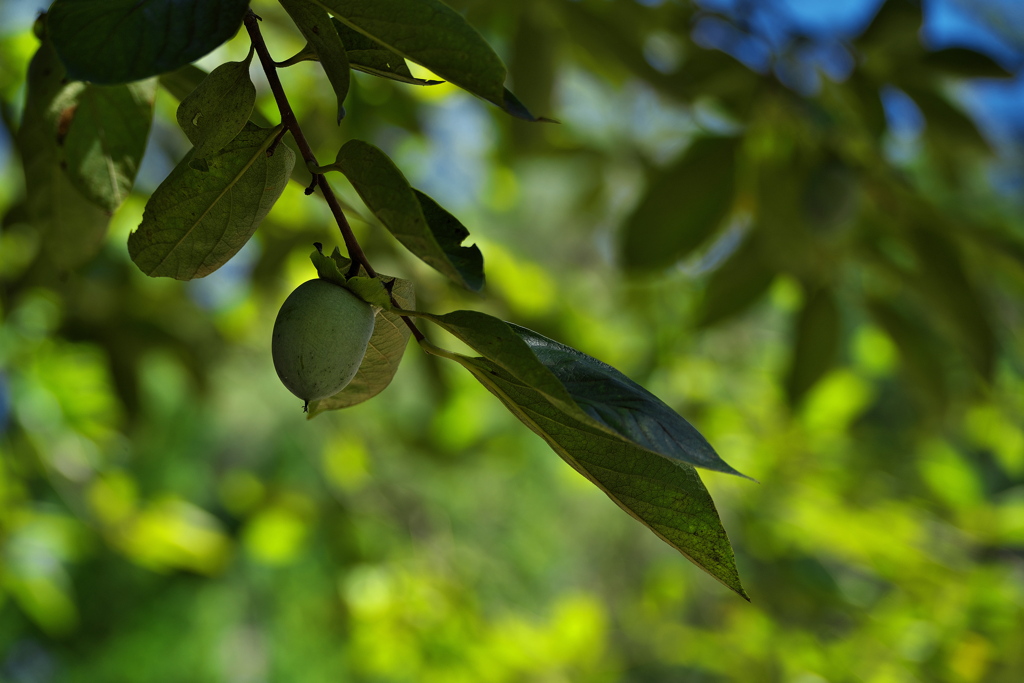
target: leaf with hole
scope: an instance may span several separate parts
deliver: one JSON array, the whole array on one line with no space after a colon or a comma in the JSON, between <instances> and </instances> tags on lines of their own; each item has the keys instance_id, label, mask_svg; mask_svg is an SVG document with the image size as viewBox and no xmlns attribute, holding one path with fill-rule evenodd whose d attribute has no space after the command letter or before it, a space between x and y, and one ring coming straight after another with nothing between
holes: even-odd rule
<instances>
[{"instance_id":1,"label":"leaf with hole","mask_svg":"<svg viewBox=\"0 0 1024 683\"><path fill-rule=\"evenodd\" d=\"M192 159L203 159L221 150L243 130L253 111L257 92L248 72L253 52L251 50L246 59L238 62L228 62L217 67L204 78L181 100L176 112L176 118L179 126L195 147L192 153Z\"/></svg>"},{"instance_id":2,"label":"leaf with hole","mask_svg":"<svg viewBox=\"0 0 1024 683\"><path fill-rule=\"evenodd\" d=\"M141 225L128 238L130 257L144 273L153 277L163 276L186 280L208 275L225 263L248 241L284 189L294 164L294 154L286 145L278 144L270 157L266 155L282 132L282 127L267 130L250 123L225 148L207 158L208 170L201 171L191 167L192 152L182 160L154 192L146 206Z\"/></svg>"}]
</instances>

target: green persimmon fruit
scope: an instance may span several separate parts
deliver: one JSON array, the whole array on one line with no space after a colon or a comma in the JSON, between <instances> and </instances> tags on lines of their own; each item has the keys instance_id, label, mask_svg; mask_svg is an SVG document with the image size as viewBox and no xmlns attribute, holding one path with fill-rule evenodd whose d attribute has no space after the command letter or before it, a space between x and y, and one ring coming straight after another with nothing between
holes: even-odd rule
<instances>
[{"instance_id":1,"label":"green persimmon fruit","mask_svg":"<svg viewBox=\"0 0 1024 683\"><path fill-rule=\"evenodd\" d=\"M374 327L375 314L372 307L347 289L324 279L315 279L303 283L290 294L281 307L274 326L272 341L272 355L278 375L285 387L307 403L331 396L342 390L356 374L364 356Z\"/></svg>"}]
</instances>

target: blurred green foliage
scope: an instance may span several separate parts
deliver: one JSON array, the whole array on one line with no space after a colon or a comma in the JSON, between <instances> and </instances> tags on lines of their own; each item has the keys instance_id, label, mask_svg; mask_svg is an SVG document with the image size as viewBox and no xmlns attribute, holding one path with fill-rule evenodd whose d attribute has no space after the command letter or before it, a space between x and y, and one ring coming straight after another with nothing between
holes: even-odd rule
<instances>
[{"instance_id":1,"label":"blurred green foliage","mask_svg":"<svg viewBox=\"0 0 1024 683\"><path fill-rule=\"evenodd\" d=\"M125 244L149 193L190 147L174 123L177 100L162 88L141 176L97 257L72 272L51 267L21 206L22 174L16 156L2 156L0 259L0 681L795 681L1016 681L1024 667L1024 383L1021 354L1024 225L992 182L991 149L954 97L960 76L998 76L999 67L972 52L928 52L919 44L917 7L893 0L853 46L860 58L846 77L805 92L693 42L689 27L713 15L683 4L606 0L507 3L454 1L509 63L514 91L532 111L561 120L560 126L521 123L447 85L419 88L354 74L340 129L335 99L316 65L302 62L281 72L298 115L323 160L351 135L376 141L424 189L458 213L484 254L489 285L483 299L451 287L365 219L352 223L379 270L415 279L423 310L481 309L535 329L619 367L689 418L729 462L761 483L706 473L753 603L739 600L630 519L547 449L465 373L411 348L393 385L371 402L306 421L269 361L272 319L288 291L311 276L310 243L337 244L327 209L293 181L247 248L214 275L187 284L146 278L129 260ZM741 140L728 160L735 184L728 212L719 197L645 196L693 174L691 141L708 132ZM0 36L0 93L8 133L16 129L26 67L37 45L28 26L4 27ZM879 94L896 86L915 102L926 123L909 145L886 121ZM304 45L280 7L255 3L276 58L296 54ZM200 64L245 59L249 43L241 34ZM275 121L274 103L261 85L256 109ZM355 193L338 185L348 204L360 207ZM670 246L636 253L628 244Z\"/></svg>"}]
</instances>

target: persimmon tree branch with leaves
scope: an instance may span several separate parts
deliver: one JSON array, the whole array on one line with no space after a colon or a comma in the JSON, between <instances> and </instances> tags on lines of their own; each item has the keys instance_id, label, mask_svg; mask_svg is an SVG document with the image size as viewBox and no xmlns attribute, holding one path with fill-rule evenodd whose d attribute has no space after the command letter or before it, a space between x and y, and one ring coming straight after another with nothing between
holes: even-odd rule
<instances>
[{"instance_id":1,"label":"persimmon tree branch with leaves","mask_svg":"<svg viewBox=\"0 0 1024 683\"><path fill-rule=\"evenodd\" d=\"M321 193L337 223L347 254L314 245L311 274L338 287L376 312L353 374L327 396L304 396L310 417L370 400L392 382L411 335L427 353L463 366L521 422L541 437L563 460L672 547L745 598L726 531L696 468L738 475L691 424L655 396L608 364L521 326L469 309L440 314L417 310L412 281L378 273L360 245L326 176L336 171L346 178L371 214L405 249L459 286L476 293L484 289L484 257L478 247L463 245L470 231L436 201L413 186L383 150L361 139L345 140L331 164L317 161L276 71L304 61L319 61L337 101L337 121L343 118L352 69L424 88L437 82L413 77L407 60L522 120L541 123L505 86L506 68L492 48L461 15L438 0L279 0L307 45L295 56L276 61L246 0L201 3L155 0L141 6L133 0L56 0L36 26L42 44L31 64L25 110L18 140L25 166L29 210L43 230L51 260L68 270L88 259L104 235L108 218L130 191L144 151L157 87L163 87L180 100L177 119L193 147L150 196L140 225L128 238L128 254L146 276L192 280L217 271L249 241L292 177L297 156L286 142L289 135L310 175L306 194ZM224 63L208 74L190 64L233 36L243 25L253 45L246 60ZM249 74L254 54L265 73L281 116L278 124L267 123L254 108L256 91ZM420 322L442 328L478 355L461 354L435 346L418 328ZM338 347L310 340L314 360L331 365ZM302 334L315 336L316 314L303 319ZM330 320L337 330L348 321Z\"/></svg>"}]
</instances>

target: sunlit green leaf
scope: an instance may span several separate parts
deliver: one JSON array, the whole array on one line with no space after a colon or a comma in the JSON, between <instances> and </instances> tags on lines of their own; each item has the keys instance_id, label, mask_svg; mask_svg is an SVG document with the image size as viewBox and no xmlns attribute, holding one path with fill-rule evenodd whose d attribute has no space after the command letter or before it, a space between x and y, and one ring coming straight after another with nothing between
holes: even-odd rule
<instances>
[{"instance_id":1,"label":"sunlit green leaf","mask_svg":"<svg viewBox=\"0 0 1024 683\"><path fill-rule=\"evenodd\" d=\"M459 245L469 233L458 221L424 194L412 188L402 173L380 148L359 140L350 140L339 150L335 164L321 167L320 171L339 170L346 176L369 209L404 246L426 263L467 289L478 291L483 285L483 259L477 246L466 247Z\"/></svg>"},{"instance_id":2,"label":"sunlit green leaf","mask_svg":"<svg viewBox=\"0 0 1024 683\"><path fill-rule=\"evenodd\" d=\"M193 2L189 0L151 0L141 3L136 0L55 0L46 14L48 28L58 54L67 68L69 78L103 84L124 83L171 71L202 57L235 34L249 5L249 0L222 0L218 2Z\"/></svg>"},{"instance_id":3,"label":"sunlit green leaf","mask_svg":"<svg viewBox=\"0 0 1024 683\"><path fill-rule=\"evenodd\" d=\"M182 99L176 113L177 122L194 146L193 159L203 159L222 149L240 133L252 114L257 91L250 78L249 68L252 55L252 50L244 61L224 63L216 68Z\"/></svg>"},{"instance_id":4,"label":"sunlit green leaf","mask_svg":"<svg viewBox=\"0 0 1024 683\"><path fill-rule=\"evenodd\" d=\"M666 268L686 256L703 243L722 226L733 205L738 143L737 138L709 137L695 141L679 161L652 180L645 195L625 224L621 250L623 263L627 268L636 270Z\"/></svg>"},{"instance_id":5,"label":"sunlit green leaf","mask_svg":"<svg viewBox=\"0 0 1024 683\"><path fill-rule=\"evenodd\" d=\"M265 129L247 123L245 129L222 150L207 158L209 169L202 172L191 167L192 153L188 154L154 192L147 205L141 226L129 236L128 244L130 256L143 272L151 276L166 276L184 280L205 276L219 268L247 242L285 187L294 164L294 153L284 145L277 145L270 157L266 154L281 132L281 128Z\"/></svg>"},{"instance_id":6,"label":"sunlit green leaf","mask_svg":"<svg viewBox=\"0 0 1024 683\"><path fill-rule=\"evenodd\" d=\"M156 86L156 78L125 85L103 86L78 84L66 90L72 101L61 102L60 124L61 144L67 171L72 183L89 199L109 212L116 210L131 191L145 149L151 123Z\"/></svg>"},{"instance_id":7,"label":"sunlit green leaf","mask_svg":"<svg viewBox=\"0 0 1024 683\"><path fill-rule=\"evenodd\" d=\"M332 24L331 18L322 6L316 4L310 0L280 0L281 4L291 17L315 53L335 93L337 101L337 119L339 123L345 114L344 103L350 84L350 66L346 52L346 47Z\"/></svg>"}]
</instances>

